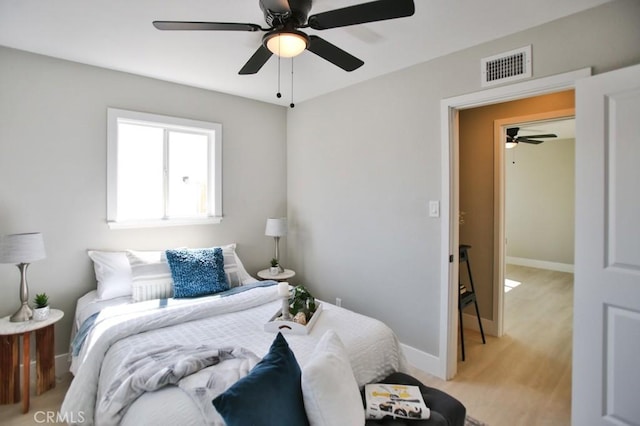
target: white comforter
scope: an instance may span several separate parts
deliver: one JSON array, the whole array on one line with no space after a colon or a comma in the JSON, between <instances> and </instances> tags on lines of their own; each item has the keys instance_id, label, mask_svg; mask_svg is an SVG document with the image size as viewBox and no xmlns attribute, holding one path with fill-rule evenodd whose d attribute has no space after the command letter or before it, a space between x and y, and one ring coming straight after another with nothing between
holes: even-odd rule
<instances>
[{"instance_id":1,"label":"white comforter","mask_svg":"<svg viewBox=\"0 0 640 426\"><path fill-rule=\"evenodd\" d=\"M62 413L76 413L76 418L84 418L87 424L100 424L100 418L95 418L95 406L115 379L119 363L133 352L152 345L166 344L191 345L195 343L221 347L243 347L263 357L276 335L263 331L263 326L281 306L276 286L257 288L228 297L206 297L188 301L175 301L170 298L168 306L158 309L158 300L107 309L100 314L76 361L79 367L61 408ZM395 333L380 321L325 303L322 312L309 335L285 335L301 367L305 364L320 337L329 329L336 330L347 349L358 385L378 380L394 371L405 371L407 366ZM146 394L133 404L123 419L123 424L172 424L177 417L183 424L206 424L195 404L191 404L178 388L172 386L159 391Z\"/></svg>"}]
</instances>

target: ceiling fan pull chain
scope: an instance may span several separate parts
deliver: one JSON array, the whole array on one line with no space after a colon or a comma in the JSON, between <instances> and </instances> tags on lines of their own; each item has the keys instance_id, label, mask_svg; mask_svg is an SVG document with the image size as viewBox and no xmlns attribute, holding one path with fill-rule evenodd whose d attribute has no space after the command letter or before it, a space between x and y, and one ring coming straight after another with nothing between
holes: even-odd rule
<instances>
[{"instance_id":1,"label":"ceiling fan pull chain","mask_svg":"<svg viewBox=\"0 0 640 426\"><path fill-rule=\"evenodd\" d=\"M294 109L295 105L293 101L293 97L294 79L294 60L295 59L291 58L291 100L290 107Z\"/></svg>"},{"instance_id":2,"label":"ceiling fan pull chain","mask_svg":"<svg viewBox=\"0 0 640 426\"><path fill-rule=\"evenodd\" d=\"M281 68L281 58L278 54L277 60L278 64L278 84L277 82L278 90L276 96L279 100L282 96L281 91L280 92L281 74L280 72Z\"/></svg>"}]
</instances>

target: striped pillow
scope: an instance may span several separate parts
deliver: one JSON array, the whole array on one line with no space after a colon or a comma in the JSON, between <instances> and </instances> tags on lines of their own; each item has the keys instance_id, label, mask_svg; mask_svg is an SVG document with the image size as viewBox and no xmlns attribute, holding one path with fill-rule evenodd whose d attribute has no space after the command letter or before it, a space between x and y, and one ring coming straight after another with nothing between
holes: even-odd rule
<instances>
[{"instance_id":1,"label":"striped pillow","mask_svg":"<svg viewBox=\"0 0 640 426\"><path fill-rule=\"evenodd\" d=\"M246 271L235 251L236 247L235 243L221 246L223 252L224 264L224 271L230 288L236 287L245 284L247 280L252 281L251 277Z\"/></svg>"},{"instance_id":2,"label":"striped pillow","mask_svg":"<svg viewBox=\"0 0 640 426\"><path fill-rule=\"evenodd\" d=\"M127 257L131 266L132 284L132 297L134 302L138 302L147 300L173 297L173 280L166 256L164 251L139 251L127 250Z\"/></svg>"}]
</instances>

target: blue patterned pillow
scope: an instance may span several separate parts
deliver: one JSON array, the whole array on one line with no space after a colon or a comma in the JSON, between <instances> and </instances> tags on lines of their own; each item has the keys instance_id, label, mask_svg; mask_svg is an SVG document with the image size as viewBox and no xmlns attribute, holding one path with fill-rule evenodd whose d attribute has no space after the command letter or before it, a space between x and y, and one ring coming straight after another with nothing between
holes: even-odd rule
<instances>
[{"instance_id":1,"label":"blue patterned pillow","mask_svg":"<svg viewBox=\"0 0 640 426\"><path fill-rule=\"evenodd\" d=\"M278 333L268 352L260 362L251 370L249 374L239 380L224 392L213 399L212 403L228 426L265 425L276 425L309 426L306 414L301 386L301 370L294 355L282 334Z\"/></svg>"},{"instance_id":2,"label":"blue patterned pillow","mask_svg":"<svg viewBox=\"0 0 640 426\"><path fill-rule=\"evenodd\" d=\"M174 298L188 298L217 293L229 289L229 285L224 270L224 259L222 249L218 247L209 249L182 249L166 250L166 256L171 270L171 274L174 282Z\"/></svg>"}]
</instances>

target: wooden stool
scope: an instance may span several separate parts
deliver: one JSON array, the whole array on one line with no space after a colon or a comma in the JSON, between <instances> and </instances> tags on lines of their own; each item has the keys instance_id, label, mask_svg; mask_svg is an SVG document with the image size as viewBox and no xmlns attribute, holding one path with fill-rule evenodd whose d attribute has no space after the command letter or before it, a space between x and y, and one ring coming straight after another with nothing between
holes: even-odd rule
<instances>
[{"instance_id":1,"label":"wooden stool","mask_svg":"<svg viewBox=\"0 0 640 426\"><path fill-rule=\"evenodd\" d=\"M31 332L35 332L36 340L36 394L39 395L55 386L54 331L54 324L65 315L61 310L51 309L49 318L42 321L31 320L23 322L10 322L9 317L0 318L0 404L12 404L22 401L22 413L28 413L30 402L30 344ZM22 392L20 392L20 359L19 352L20 340L22 340L22 361L23 365Z\"/></svg>"}]
</instances>

